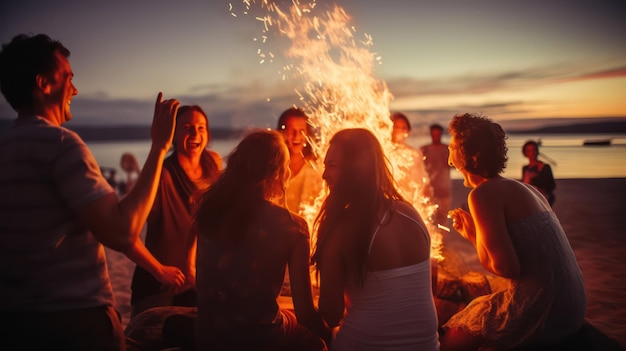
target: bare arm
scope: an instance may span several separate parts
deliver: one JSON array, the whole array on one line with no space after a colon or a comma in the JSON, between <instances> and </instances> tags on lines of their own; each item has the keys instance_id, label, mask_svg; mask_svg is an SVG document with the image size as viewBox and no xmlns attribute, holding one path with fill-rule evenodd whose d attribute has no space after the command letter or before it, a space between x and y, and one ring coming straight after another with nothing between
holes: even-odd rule
<instances>
[{"instance_id":1,"label":"bare arm","mask_svg":"<svg viewBox=\"0 0 626 351\"><path fill-rule=\"evenodd\" d=\"M179 104L178 100L170 100L160 101L163 94L159 93L156 101L151 131L152 145L147 159L134 187L122 200L118 201L117 196L112 194L102 197L88 204L79 210L77 214L79 219L94 235L102 244L119 251L125 251L134 245L146 220L156 195L164 158L171 144L173 136L176 116Z\"/></svg>"},{"instance_id":2,"label":"bare arm","mask_svg":"<svg viewBox=\"0 0 626 351\"><path fill-rule=\"evenodd\" d=\"M162 284L169 287L181 287L185 280L185 277L181 271L176 267L162 265L149 251L141 240L137 239L132 247L123 253L139 266L146 270L158 280Z\"/></svg>"},{"instance_id":3,"label":"bare arm","mask_svg":"<svg viewBox=\"0 0 626 351\"><path fill-rule=\"evenodd\" d=\"M503 277L512 278L518 277L521 272L520 264L517 255L510 238L504 215L504 210L500 202L493 199L497 196L491 189L480 188L472 191L468 197L469 208L473 215L473 221L476 229L475 240L475 246L482 265L488 270L493 273Z\"/></svg>"},{"instance_id":4,"label":"bare arm","mask_svg":"<svg viewBox=\"0 0 626 351\"><path fill-rule=\"evenodd\" d=\"M299 322L317 335L326 339L330 339L330 331L325 325L314 305L312 293L309 265L310 246L308 240L300 240L295 246L290 256L288 264L289 273L293 302L296 315Z\"/></svg>"},{"instance_id":5,"label":"bare arm","mask_svg":"<svg viewBox=\"0 0 626 351\"><path fill-rule=\"evenodd\" d=\"M193 239L190 244L187 245L187 260L186 265L183 270L185 277L185 281L183 285L177 292L184 291L195 287L196 283L196 264L197 242L197 235L193 235Z\"/></svg>"},{"instance_id":6,"label":"bare arm","mask_svg":"<svg viewBox=\"0 0 626 351\"><path fill-rule=\"evenodd\" d=\"M343 318L345 306L344 295L344 269L342 265L339 241L337 237L329 237L327 242L321 255L319 264L320 268L320 288L319 307L320 313L325 322L331 327L337 327ZM331 235L337 233L329 233Z\"/></svg>"}]
</instances>

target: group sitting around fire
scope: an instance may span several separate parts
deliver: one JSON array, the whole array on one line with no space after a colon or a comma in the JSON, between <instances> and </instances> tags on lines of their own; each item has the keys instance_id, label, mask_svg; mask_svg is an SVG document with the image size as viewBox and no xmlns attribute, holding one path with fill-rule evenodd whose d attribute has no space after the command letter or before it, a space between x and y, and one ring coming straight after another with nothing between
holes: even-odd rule
<instances>
[{"instance_id":1,"label":"group sitting around fire","mask_svg":"<svg viewBox=\"0 0 626 351\"><path fill-rule=\"evenodd\" d=\"M125 350L127 346L108 273L104 246L122 252L139 264L133 280L133 318L159 306L196 304L195 341L196 350L461 350L531 348L555 345L576 333L584 322L586 298L581 274L564 231L545 197L531 185L501 177L507 158L504 130L486 117L467 114L455 115L450 123L449 163L462 174L465 186L472 189L467 197L469 208L449 211L455 230L473 244L483 268L506 281L504 289L477 298L440 326L432 290L429 232L417 210L399 193L379 139L369 130L357 128L338 131L332 138L322 164L326 194L313 228L283 200L294 169L288 146L304 146L304 116L284 120L284 132L259 130L248 133L229 155L223 171L220 156L205 149L209 140L207 115L197 106L180 106L179 100L157 98L154 111L151 149L134 185L121 199L103 176L89 148L79 136L61 125L71 119L70 101L78 92L73 83L68 50L60 42L43 35L18 35L0 52L0 87L5 98L17 114L14 127L0 137L0 311L7 322L0 330L3 348L12 349L77 350ZM277 302L287 270L294 308L281 308ZM311 263L319 279L319 299L316 303L311 282ZM148 227L144 245L140 232L147 221Z\"/></svg>"}]
</instances>

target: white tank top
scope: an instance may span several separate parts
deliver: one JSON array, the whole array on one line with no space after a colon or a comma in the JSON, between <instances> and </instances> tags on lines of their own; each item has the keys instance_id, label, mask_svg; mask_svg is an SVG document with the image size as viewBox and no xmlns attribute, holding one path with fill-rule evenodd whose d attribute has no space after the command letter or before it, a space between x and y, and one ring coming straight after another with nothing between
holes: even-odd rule
<instances>
[{"instance_id":1,"label":"white tank top","mask_svg":"<svg viewBox=\"0 0 626 351\"><path fill-rule=\"evenodd\" d=\"M360 350L439 350L437 318L431 285L431 272L430 259L413 265L368 273L362 287L346 286L346 292L349 302L345 318L335 340L331 345L332 351ZM392 210L417 224L429 243L430 239L427 231L421 223L397 209ZM380 222L370 241L369 251L380 227ZM386 219L388 212L383 217L381 224Z\"/></svg>"}]
</instances>

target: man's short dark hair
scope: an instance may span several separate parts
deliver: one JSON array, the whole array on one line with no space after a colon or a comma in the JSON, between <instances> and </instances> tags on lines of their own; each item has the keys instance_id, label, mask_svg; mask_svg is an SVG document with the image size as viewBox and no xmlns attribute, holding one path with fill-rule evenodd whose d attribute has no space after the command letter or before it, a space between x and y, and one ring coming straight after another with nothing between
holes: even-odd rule
<instances>
[{"instance_id":1,"label":"man's short dark hair","mask_svg":"<svg viewBox=\"0 0 626 351\"><path fill-rule=\"evenodd\" d=\"M58 62L56 56L57 51L66 57L69 57L70 51L57 41L44 34L31 35L19 34L14 37L11 42L2 46L2 52L0 52L0 90L13 109L17 109L31 106L33 103L33 92L35 88L37 75L44 74L50 74L57 68Z\"/></svg>"},{"instance_id":2,"label":"man's short dark hair","mask_svg":"<svg viewBox=\"0 0 626 351\"><path fill-rule=\"evenodd\" d=\"M429 131L438 130L443 131L443 127L439 124L437 123L433 123L435 124L431 124L429 128L431 130Z\"/></svg>"}]
</instances>

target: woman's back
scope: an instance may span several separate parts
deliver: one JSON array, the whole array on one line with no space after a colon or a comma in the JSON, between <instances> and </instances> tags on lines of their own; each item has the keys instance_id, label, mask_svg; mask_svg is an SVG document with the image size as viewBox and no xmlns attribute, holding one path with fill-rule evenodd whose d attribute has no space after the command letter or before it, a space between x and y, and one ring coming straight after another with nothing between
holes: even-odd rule
<instances>
[{"instance_id":1,"label":"woman's back","mask_svg":"<svg viewBox=\"0 0 626 351\"><path fill-rule=\"evenodd\" d=\"M430 238L423 222L413 207L409 204L403 201L395 201L394 204L395 209L391 209L385 214L383 214L383 219L370 243L368 266L368 271L377 271L407 266L419 263L429 258L430 252Z\"/></svg>"},{"instance_id":2,"label":"woman's back","mask_svg":"<svg viewBox=\"0 0 626 351\"><path fill-rule=\"evenodd\" d=\"M276 300L281 289L286 266L293 247L299 240L308 240L308 232L304 220L284 209L265 201L254 218L243 241L230 248L200 233L198 240L197 271L198 310L198 323L203 325L200 330L226 330L236 328L256 328L271 327L278 315L278 306Z\"/></svg>"},{"instance_id":3,"label":"woman's back","mask_svg":"<svg viewBox=\"0 0 626 351\"><path fill-rule=\"evenodd\" d=\"M414 209L408 203L396 201L393 208L388 210L371 241L368 272L363 287L350 283L346 284L347 312L338 335L332 345L332 350L404 350L408 348L424 350L438 350L437 316L432 295L429 237L424 225Z\"/></svg>"}]
</instances>

